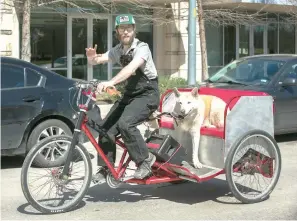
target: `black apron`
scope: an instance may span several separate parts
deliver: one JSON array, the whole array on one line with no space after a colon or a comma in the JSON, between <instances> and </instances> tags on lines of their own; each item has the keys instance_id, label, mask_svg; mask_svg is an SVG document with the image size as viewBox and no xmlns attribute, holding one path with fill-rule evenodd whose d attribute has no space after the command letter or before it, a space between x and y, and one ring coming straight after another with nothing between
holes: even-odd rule
<instances>
[{"instance_id":1,"label":"black apron","mask_svg":"<svg viewBox=\"0 0 297 221\"><path fill-rule=\"evenodd\" d=\"M158 84L158 78L153 79L149 79L143 72L140 68L138 68L135 75L131 75L127 80L126 82L125 91L123 96L134 97L148 92L152 92L159 93ZM130 63L133 59L133 53L134 49L131 49L126 55L122 55L120 59L120 64L124 67ZM142 42L138 41L137 45Z\"/></svg>"}]
</instances>

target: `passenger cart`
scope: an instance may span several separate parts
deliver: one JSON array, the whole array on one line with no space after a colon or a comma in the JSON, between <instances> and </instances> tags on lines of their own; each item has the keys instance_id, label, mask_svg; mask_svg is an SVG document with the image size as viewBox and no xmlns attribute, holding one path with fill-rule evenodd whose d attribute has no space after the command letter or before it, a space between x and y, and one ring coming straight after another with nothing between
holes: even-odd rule
<instances>
[{"instance_id":1,"label":"passenger cart","mask_svg":"<svg viewBox=\"0 0 297 221\"><path fill-rule=\"evenodd\" d=\"M161 98L159 113L151 117L147 122L157 120L157 128L152 129L146 140L148 148L157 158L150 176L141 181L125 174L128 165L131 161L120 135L116 140L118 147L123 149L119 164L114 168L103 153L96 139L92 135L86 123L88 117L86 113L93 106L89 103L95 92L98 81L92 81L88 83L77 83L75 86L79 96L84 92L89 92L88 99L85 104L77 104L81 110L77 113L77 123L72 137L62 135L48 138L43 140L31 149L24 162L21 174L21 184L24 195L30 204L36 209L44 213L57 213L64 212L74 209L83 199L90 185L93 173L90 155L86 148L79 141L80 133L84 133L106 163L109 169L106 179L108 185L112 188L116 188L125 183L133 183L146 185L186 180L199 183L212 179L220 175L225 174L227 182L234 197L243 203L256 203L267 199L277 184L281 170L281 157L279 148L274 138L274 111L273 98L267 94L262 92L201 87L198 94L212 95L219 97L227 103L225 114L225 125L221 128L201 128L201 133L199 153L199 158L203 165L202 169L197 169L192 166L192 142L188 139L187 131L176 131L178 116L174 115L175 101L173 90L166 91ZM61 160L61 166L42 168L38 167L38 163L34 159L38 152L46 151L50 148L61 149L65 150L64 156ZM193 88L179 88L179 93L189 93ZM96 130L100 133L107 136L97 124ZM227 116L227 108L231 109ZM43 175L47 176L42 182Z\"/></svg>"}]
</instances>

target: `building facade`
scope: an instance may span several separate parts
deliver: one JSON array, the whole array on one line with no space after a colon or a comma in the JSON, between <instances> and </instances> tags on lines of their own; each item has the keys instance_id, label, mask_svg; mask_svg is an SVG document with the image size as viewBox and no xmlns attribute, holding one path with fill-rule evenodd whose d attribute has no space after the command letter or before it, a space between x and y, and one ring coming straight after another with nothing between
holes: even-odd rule
<instances>
[{"instance_id":1,"label":"building facade","mask_svg":"<svg viewBox=\"0 0 297 221\"><path fill-rule=\"evenodd\" d=\"M70 78L77 78L89 80L94 78L104 80L108 80L120 70L120 66L109 64L92 66L87 64L85 53L85 48L97 44L99 53L103 53L118 43L114 35L114 20L117 14L128 12L134 14L137 24L137 38L148 43L152 51L159 74L187 78L188 44L188 2L154 3L151 8L138 7L121 2L117 3L116 7L105 8L86 1L76 1L75 6L61 3L57 5L38 6L31 10L31 62L50 69ZM241 24L236 22L232 25L222 23L218 25L206 19L205 26L209 73L212 74L220 68L235 59L248 55L282 53L288 53L293 54L297 53L297 31L296 22L285 20L288 16L287 11L291 6L280 4L265 4L261 1L243 1L224 0L220 1L204 1L204 8L208 10L240 8L237 5L252 13L262 7L267 19L262 24ZM1 55L20 58L22 20L13 9L2 9L1 22L1 41L6 43L1 45ZM197 21L196 56L196 80L201 81L201 61L199 27Z\"/></svg>"}]
</instances>

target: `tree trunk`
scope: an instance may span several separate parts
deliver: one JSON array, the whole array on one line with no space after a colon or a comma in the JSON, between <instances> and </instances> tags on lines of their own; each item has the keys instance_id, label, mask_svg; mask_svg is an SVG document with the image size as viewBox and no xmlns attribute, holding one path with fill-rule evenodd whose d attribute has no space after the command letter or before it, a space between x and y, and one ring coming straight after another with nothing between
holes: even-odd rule
<instances>
[{"instance_id":1,"label":"tree trunk","mask_svg":"<svg viewBox=\"0 0 297 221\"><path fill-rule=\"evenodd\" d=\"M23 16L22 35L22 44L21 55L21 59L30 62L31 60L31 53L30 34L30 18L31 0L24 0Z\"/></svg>"},{"instance_id":2,"label":"tree trunk","mask_svg":"<svg viewBox=\"0 0 297 221\"><path fill-rule=\"evenodd\" d=\"M206 45L205 30L204 25L204 21L202 5L201 0L197 0L198 16L199 29L200 43L201 54L202 70L202 81L205 80L209 77L208 72L207 52Z\"/></svg>"}]
</instances>

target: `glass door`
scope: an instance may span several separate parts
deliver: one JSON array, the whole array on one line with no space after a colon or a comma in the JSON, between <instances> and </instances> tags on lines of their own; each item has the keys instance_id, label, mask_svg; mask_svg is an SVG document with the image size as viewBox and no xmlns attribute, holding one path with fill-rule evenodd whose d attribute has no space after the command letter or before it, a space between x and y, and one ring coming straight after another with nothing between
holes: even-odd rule
<instances>
[{"instance_id":1,"label":"glass door","mask_svg":"<svg viewBox=\"0 0 297 221\"><path fill-rule=\"evenodd\" d=\"M240 25L239 28L239 47L238 54L239 52L239 58L244 57L250 55L250 27L248 26Z\"/></svg>"},{"instance_id":2,"label":"glass door","mask_svg":"<svg viewBox=\"0 0 297 221\"><path fill-rule=\"evenodd\" d=\"M253 33L254 37L253 41L254 39L254 50L253 48L254 55L264 54L264 26L262 25L260 26L254 26Z\"/></svg>"},{"instance_id":3,"label":"glass door","mask_svg":"<svg viewBox=\"0 0 297 221\"><path fill-rule=\"evenodd\" d=\"M106 19L95 19L97 18L93 19L93 33L92 31L93 38L93 45L97 44L97 52L98 54L102 54L108 51L108 20ZM101 64L93 66L93 78L101 80L108 80L108 63L104 63L106 64Z\"/></svg>"},{"instance_id":4,"label":"glass door","mask_svg":"<svg viewBox=\"0 0 297 221\"><path fill-rule=\"evenodd\" d=\"M73 78L86 80L88 81L94 78L102 80L108 80L110 75L111 70L108 63L93 66L88 64L86 55L85 48L90 47L94 47L95 44L97 44L97 54L104 53L111 48L111 40L109 36L110 26L108 17L103 17L99 15L86 15L80 14L78 15L72 14L67 17L67 78Z\"/></svg>"},{"instance_id":5,"label":"glass door","mask_svg":"<svg viewBox=\"0 0 297 221\"><path fill-rule=\"evenodd\" d=\"M72 21L72 57L71 55L72 62L71 60L72 68L72 78L87 80L88 80L88 66L87 59L85 53L85 49L87 46L87 41L88 37L87 33L88 25L88 19L86 18L73 18Z\"/></svg>"}]
</instances>

